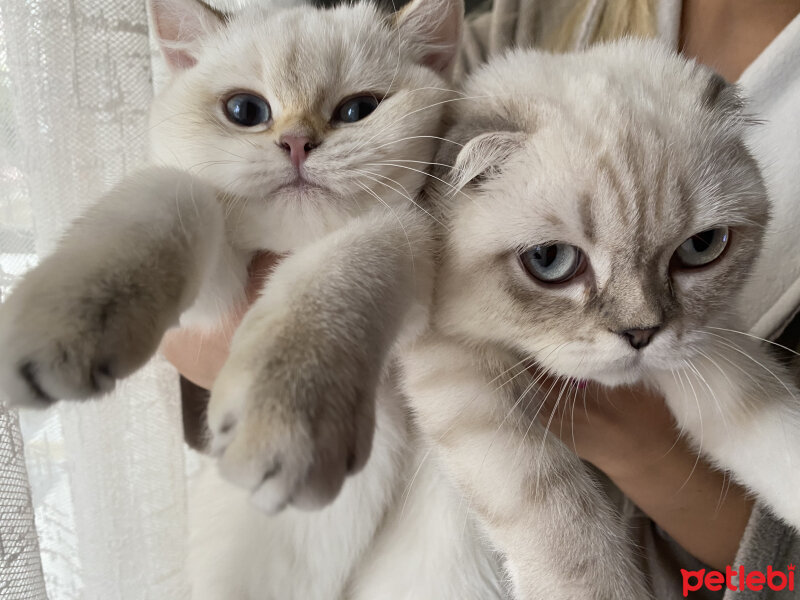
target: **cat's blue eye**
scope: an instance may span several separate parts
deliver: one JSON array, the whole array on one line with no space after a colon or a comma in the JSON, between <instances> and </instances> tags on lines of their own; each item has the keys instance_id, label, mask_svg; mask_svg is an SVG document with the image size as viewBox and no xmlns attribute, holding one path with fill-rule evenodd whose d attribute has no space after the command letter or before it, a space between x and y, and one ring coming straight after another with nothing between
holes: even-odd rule
<instances>
[{"instance_id":1,"label":"cat's blue eye","mask_svg":"<svg viewBox=\"0 0 800 600\"><path fill-rule=\"evenodd\" d=\"M730 235L729 228L724 226L701 231L687 239L679 246L674 255L679 266L686 268L696 268L709 264L721 256L728 244Z\"/></svg>"},{"instance_id":2,"label":"cat's blue eye","mask_svg":"<svg viewBox=\"0 0 800 600\"><path fill-rule=\"evenodd\" d=\"M575 246L562 243L554 243L533 246L521 253L520 259L523 266L530 276L544 283L563 283L582 273L585 265L585 259L582 251Z\"/></svg>"},{"instance_id":3,"label":"cat's blue eye","mask_svg":"<svg viewBox=\"0 0 800 600\"><path fill-rule=\"evenodd\" d=\"M245 127L253 127L269 121L271 117L271 113L269 105L266 100L254 94L248 93L239 93L230 97L225 103L225 114L230 121L238 125Z\"/></svg>"},{"instance_id":4,"label":"cat's blue eye","mask_svg":"<svg viewBox=\"0 0 800 600\"><path fill-rule=\"evenodd\" d=\"M351 123L359 121L363 119L373 112L377 107L379 103L379 99L372 95L365 95L350 98L341 103L334 112L334 120L345 123Z\"/></svg>"}]
</instances>

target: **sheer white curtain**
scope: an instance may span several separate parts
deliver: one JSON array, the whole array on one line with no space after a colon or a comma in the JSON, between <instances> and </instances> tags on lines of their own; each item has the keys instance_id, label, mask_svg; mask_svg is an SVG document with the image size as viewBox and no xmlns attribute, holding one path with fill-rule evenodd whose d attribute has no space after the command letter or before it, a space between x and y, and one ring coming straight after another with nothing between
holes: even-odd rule
<instances>
[{"instance_id":1,"label":"sheer white curtain","mask_svg":"<svg viewBox=\"0 0 800 600\"><path fill-rule=\"evenodd\" d=\"M176 376L158 359L101 402L61 404L45 412L20 413L21 435L16 415L0 409L0 600L43 599L45 585L50 600L179 600L190 596L184 576L186 509L184 454ZM151 48L144 0L1 0L0 5L0 298L7 294L17 277L53 248L59 234L84 206L142 163L144 157L147 109L152 93ZM24 443L26 461L22 460L21 439Z\"/></svg>"}]
</instances>

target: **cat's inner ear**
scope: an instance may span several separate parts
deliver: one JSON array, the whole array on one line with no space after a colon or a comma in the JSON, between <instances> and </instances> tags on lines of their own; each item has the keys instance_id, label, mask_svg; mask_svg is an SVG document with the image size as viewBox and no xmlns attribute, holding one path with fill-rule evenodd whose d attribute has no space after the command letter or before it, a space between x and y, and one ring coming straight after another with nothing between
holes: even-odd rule
<instances>
[{"instance_id":1,"label":"cat's inner ear","mask_svg":"<svg viewBox=\"0 0 800 600\"><path fill-rule=\"evenodd\" d=\"M400 46L407 48L420 64L427 66L449 78L452 74L460 46L464 16L464 0L413 0L395 15L395 22Z\"/></svg>"},{"instance_id":2,"label":"cat's inner ear","mask_svg":"<svg viewBox=\"0 0 800 600\"><path fill-rule=\"evenodd\" d=\"M200 44L203 39L220 28L226 22L226 15L210 7L199 0L149 0L150 12L156 37L166 62L172 71L178 71L190 68L196 64Z\"/></svg>"},{"instance_id":3,"label":"cat's inner ear","mask_svg":"<svg viewBox=\"0 0 800 600\"><path fill-rule=\"evenodd\" d=\"M499 171L503 164L510 159L512 155L522 147L526 138L526 134L519 132L500 131L481 134L470 140L461 150L456 159L453 170L455 189L461 189L468 185L477 183L489 177L495 172Z\"/></svg>"}]
</instances>

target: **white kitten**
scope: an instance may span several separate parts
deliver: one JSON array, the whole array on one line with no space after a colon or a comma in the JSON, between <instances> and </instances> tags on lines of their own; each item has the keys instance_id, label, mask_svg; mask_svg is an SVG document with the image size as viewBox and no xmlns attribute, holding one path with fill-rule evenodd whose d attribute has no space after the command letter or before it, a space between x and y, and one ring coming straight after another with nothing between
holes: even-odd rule
<instances>
[{"instance_id":1,"label":"white kitten","mask_svg":"<svg viewBox=\"0 0 800 600\"><path fill-rule=\"evenodd\" d=\"M173 77L152 108L152 167L130 177L105 196L70 228L55 253L28 274L0 310L0 385L16 404L45 405L58 398L83 398L100 394L143 364L154 352L166 328L181 321L214 325L241 298L248 260L255 250L290 252L239 327L227 363L214 386L209 411L212 450L219 455L222 474L245 490L222 485L214 469L206 470L193 491L190 569L195 600L385 598L501 598L499 567L487 546L479 542L456 494L429 461L417 469L425 450L415 439L391 364L396 345L411 340L424 324L431 285L427 217L416 201L437 145L464 11L459 0L417 0L396 15L386 15L367 3L321 11L309 7L247 10L228 19L194 0L150 0L155 27ZM251 507L251 499L267 513L286 509L272 518ZM297 509L327 506L312 514Z\"/></svg>"},{"instance_id":2,"label":"white kitten","mask_svg":"<svg viewBox=\"0 0 800 600\"><path fill-rule=\"evenodd\" d=\"M729 471L789 522L800 527L799 395L786 372L755 339L736 332L735 300L760 250L770 206L760 172L742 140L747 121L738 92L710 70L650 42L623 41L569 56L520 51L494 61L474 75L466 86L467 101L458 103L455 127L446 135L465 147L443 147L438 161L456 166L446 177L458 191L441 184L435 192L447 225L436 286L435 326L408 359L408 384L420 424L437 443L450 471L473 499L473 507L514 568L515 582L524 595L535 595L545 573L570 582L594 576L598 598L636 597L613 590L624 574L608 568L607 553L621 551L607 541L598 518L612 525L607 507L575 457L534 418L551 389L540 390L527 366L535 363L548 373L572 380L593 380L610 387L644 381L663 394L680 427L702 454ZM560 387L558 402L576 402L578 387ZM548 598L577 598L564 587L548 591ZM563 555L576 551L582 569Z\"/></svg>"}]
</instances>

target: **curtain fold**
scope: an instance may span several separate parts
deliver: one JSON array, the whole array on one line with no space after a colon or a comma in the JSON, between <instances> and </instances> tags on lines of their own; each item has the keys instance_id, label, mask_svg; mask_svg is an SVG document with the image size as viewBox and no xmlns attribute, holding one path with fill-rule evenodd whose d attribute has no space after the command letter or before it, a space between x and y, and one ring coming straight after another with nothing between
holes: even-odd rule
<instances>
[{"instance_id":1,"label":"curtain fold","mask_svg":"<svg viewBox=\"0 0 800 600\"><path fill-rule=\"evenodd\" d=\"M179 600L190 597L184 574L186 531L185 463L176 375L158 358L100 402L62 403L44 412L21 411L20 419L30 489L27 484L16 417L0 408L0 600L44 599L44 583L51 600ZM0 5L0 300L6 295L16 279L54 247L63 228L89 203L145 160L147 111L152 95L151 48L144 0L4 0Z\"/></svg>"}]
</instances>

